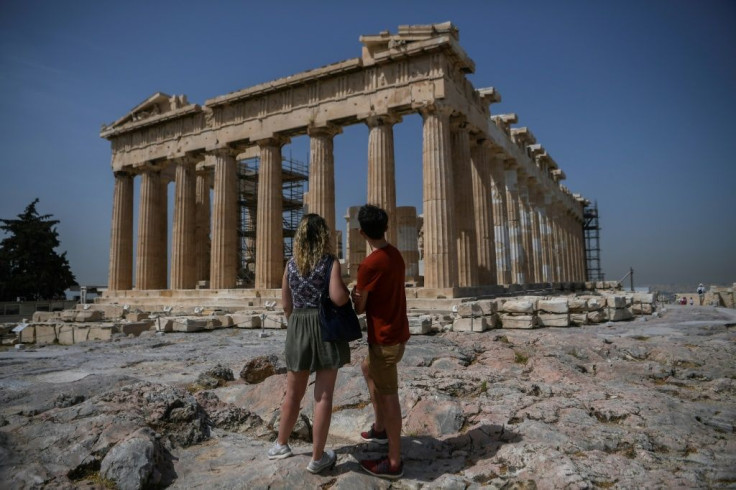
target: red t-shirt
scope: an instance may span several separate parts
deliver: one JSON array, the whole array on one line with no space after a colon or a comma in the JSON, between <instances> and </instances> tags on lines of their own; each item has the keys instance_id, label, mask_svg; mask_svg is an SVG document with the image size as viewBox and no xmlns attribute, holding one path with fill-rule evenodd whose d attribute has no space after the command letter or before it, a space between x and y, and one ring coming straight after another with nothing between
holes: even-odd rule
<instances>
[{"instance_id":1,"label":"red t-shirt","mask_svg":"<svg viewBox=\"0 0 736 490\"><path fill-rule=\"evenodd\" d=\"M410 336L406 307L405 284L405 264L400 252L393 246L389 244L384 247L375 250L364 259L358 268L357 287L360 291L369 291L365 310L367 322L368 342L373 344L388 345L394 345L407 341Z\"/></svg>"}]
</instances>

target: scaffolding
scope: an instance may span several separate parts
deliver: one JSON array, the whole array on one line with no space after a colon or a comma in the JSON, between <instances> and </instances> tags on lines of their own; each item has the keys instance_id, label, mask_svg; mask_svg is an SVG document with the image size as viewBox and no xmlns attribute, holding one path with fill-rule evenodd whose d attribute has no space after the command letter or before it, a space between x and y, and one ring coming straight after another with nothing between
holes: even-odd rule
<instances>
[{"instance_id":1,"label":"scaffolding","mask_svg":"<svg viewBox=\"0 0 736 490\"><path fill-rule=\"evenodd\" d=\"M253 287L255 276L256 240L257 218L257 195L260 157L250 157L238 162L239 194L238 198L239 212L239 220L238 233L239 240L238 257L238 281L240 287ZM284 263L292 256L293 244L293 238L303 214L303 202L305 187L308 177L308 166L302 162L291 158L282 158L282 214L284 249Z\"/></svg>"},{"instance_id":2,"label":"scaffolding","mask_svg":"<svg viewBox=\"0 0 736 490\"><path fill-rule=\"evenodd\" d=\"M597 202L587 205L584 209L584 226L585 246L586 268L587 281L604 281L604 275L601 269L600 260L600 244L599 235L600 229L598 219L598 213Z\"/></svg>"}]
</instances>

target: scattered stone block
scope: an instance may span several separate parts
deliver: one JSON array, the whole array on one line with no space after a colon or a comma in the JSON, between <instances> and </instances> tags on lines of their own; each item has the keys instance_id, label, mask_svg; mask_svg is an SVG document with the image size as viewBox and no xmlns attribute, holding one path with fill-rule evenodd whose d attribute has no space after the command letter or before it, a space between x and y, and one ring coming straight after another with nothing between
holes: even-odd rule
<instances>
[{"instance_id":1,"label":"scattered stone block","mask_svg":"<svg viewBox=\"0 0 736 490\"><path fill-rule=\"evenodd\" d=\"M533 301L528 300L524 300L510 299L505 302L501 311L505 313L527 314L529 315L533 314L535 310L535 306Z\"/></svg>"},{"instance_id":2,"label":"scattered stone block","mask_svg":"<svg viewBox=\"0 0 736 490\"><path fill-rule=\"evenodd\" d=\"M36 329L34 325L27 325L17 333L20 343L36 343Z\"/></svg>"},{"instance_id":3,"label":"scattered stone block","mask_svg":"<svg viewBox=\"0 0 736 490\"><path fill-rule=\"evenodd\" d=\"M590 297L587 302L587 310L592 311L600 310L604 308L606 302L604 298L596 297Z\"/></svg>"},{"instance_id":4,"label":"scattered stone block","mask_svg":"<svg viewBox=\"0 0 736 490\"><path fill-rule=\"evenodd\" d=\"M40 324L36 326L36 344L52 344L57 341L56 326L52 324Z\"/></svg>"},{"instance_id":5,"label":"scattered stone block","mask_svg":"<svg viewBox=\"0 0 736 490\"><path fill-rule=\"evenodd\" d=\"M216 317L219 322L219 328L228 328L233 326L233 322L231 316L229 315L221 315L217 317Z\"/></svg>"},{"instance_id":6,"label":"scattered stone block","mask_svg":"<svg viewBox=\"0 0 736 490\"><path fill-rule=\"evenodd\" d=\"M567 300L563 298L557 298L553 299L540 299L537 303L537 309L547 313L566 314L569 312L569 308Z\"/></svg>"},{"instance_id":7,"label":"scattered stone block","mask_svg":"<svg viewBox=\"0 0 736 490\"><path fill-rule=\"evenodd\" d=\"M568 307L570 312L578 313L583 312L587 310L587 301L585 298L577 297L572 297L568 299Z\"/></svg>"},{"instance_id":8,"label":"scattered stone block","mask_svg":"<svg viewBox=\"0 0 736 490\"><path fill-rule=\"evenodd\" d=\"M538 314L539 322L539 326L552 327L570 327L570 315L567 313L547 313L541 312Z\"/></svg>"},{"instance_id":9,"label":"scattered stone block","mask_svg":"<svg viewBox=\"0 0 736 490\"><path fill-rule=\"evenodd\" d=\"M75 322L77 313L76 310L63 310L59 315L62 321L67 322Z\"/></svg>"},{"instance_id":10,"label":"scattered stone block","mask_svg":"<svg viewBox=\"0 0 736 490\"><path fill-rule=\"evenodd\" d=\"M130 322L138 322L142 320L149 318L149 314L144 312L130 312L125 315L125 319Z\"/></svg>"},{"instance_id":11,"label":"scattered stone block","mask_svg":"<svg viewBox=\"0 0 736 490\"><path fill-rule=\"evenodd\" d=\"M607 316L609 321L617 321L632 320L633 316L630 310L626 308L607 308Z\"/></svg>"},{"instance_id":12,"label":"scattered stone block","mask_svg":"<svg viewBox=\"0 0 736 490\"><path fill-rule=\"evenodd\" d=\"M634 304L639 303L649 304L653 304L657 301L654 293L634 293L632 299Z\"/></svg>"},{"instance_id":13,"label":"scattered stone block","mask_svg":"<svg viewBox=\"0 0 736 490\"><path fill-rule=\"evenodd\" d=\"M144 321L140 322L135 322L125 323L117 325L119 332L125 335L130 335L139 336L141 333L150 329L152 325L151 321Z\"/></svg>"},{"instance_id":14,"label":"scattered stone block","mask_svg":"<svg viewBox=\"0 0 736 490\"><path fill-rule=\"evenodd\" d=\"M587 313L587 319L588 323L592 324L596 324L603 323L606 319L606 314L604 310L597 310L591 311Z\"/></svg>"},{"instance_id":15,"label":"scattered stone block","mask_svg":"<svg viewBox=\"0 0 736 490\"><path fill-rule=\"evenodd\" d=\"M157 331L172 332L173 330L174 323L177 319L177 317L160 317L155 320L154 327Z\"/></svg>"},{"instance_id":16,"label":"scattered stone block","mask_svg":"<svg viewBox=\"0 0 736 490\"><path fill-rule=\"evenodd\" d=\"M180 332L194 332L201 331L206 329L207 321L206 319L201 319L181 318L176 320L173 324L173 331Z\"/></svg>"},{"instance_id":17,"label":"scattered stone block","mask_svg":"<svg viewBox=\"0 0 736 490\"><path fill-rule=\"evenodd\" d=\"M76 325L72 327L73 329L73 340L74 344L84 342L88 340L90 327L88 326L76 326Z\"/></svg>"},{"instance_id":18,"label":"scattered stone block","mask_svg":"<svg viewBox=\"0 0 736 490\"><path fill-rule=\"evenodd\" d=\"M609 308L613 308L618 309L626 307L626 298L623 296L616 295L614 296L606 296L606 306Z\"/></svg>"},{"instance_id":19,"label":"scattered stone block","mask_svg":"<svg viewBox=\"0 0 736 490\"><path fill-rule=\"evenodd\" d=\"M32 320L34 322L46 322L50 321L55 318L58 318L58 312L38 311L33 313Z\"/></svg>"},{"instance_id":20,"label":"scattered stone block","mask_svg":"<svg viewBox=\"0 0 736 490\"><path fill-rule=\"evenodd\" d=\"M85 310L77 311L75 319L76 322L96 322L103 321L105 318L104 312L100 310L91 310Z\"/></svg>"},{"instance_id":21,"label":"scattered stone block","mask_svg":"<svg viewBox=\"0 0 736 490\"><path fill-rule=\"evenodd\" d=\"M430 316L424 315L426 316L414 317L409 317L409 328L411 335L425 335L431 331L432 321Z\"/></svg>"},{"instance_id":22,"label":"scattered stone block","mask_svg":"<svg viewBox=\"0 0 736 490\"><path fill-rule=\"evenodd\" d=\"M637 303L635 302L631 308L632 313L636 315L650 315L654 312L652 304L643 303Z\"/></svg>"},{"instance_id":23,"label":"scattered stone block","mask_svg":"<svg viewBox=\"0 0 736 490\"><path fill-rule=\"evenodd\" d=\"M516 329L530 329L538 327L538 319L536 315L514 315L506 313L500 314L502 326L503 328Z\"/></svg>"},{"instance_id":24,"label":"scattered stone block","mask_svg":"<svg viewBox=\"0 0 736 490\"><path fill-rule=\"evenodd\" d=\"M89 327L88 340L101 340L106 341L112 339L113 334L118 333L118 329L111 325L97 325Z\"/></svg>"},{"instance_id":25,"label":"scattered stone block","mask_svg":"<svg viewBox=\"0 0 736 490\"><path fill-rule=\"evenodd\" d=\"M219 316L209 316L204 319L205 323L205 330L213 330L219 328L221 328L222 325Z\"/></svg>"},{"instance_id":26,"label":"scattered stone block","mask_svg":"<svg viewBox=\"0 0 736 490\"><path fill-rule=\"evenodd\" d=\"M232 321L232 325L238 328L260 328L260 317L251 313L237 312L229 315Z\"/></svg>"},{"instance_id":27,"label":"scattered stone block","mask_svg":"<svg viewBox=\"0 0 736 490\"><path fill-rule=\"evenodd\" d=\"M578 326L588 324L588 322L587 313L582 312L580 313L571 313L570 316L570 324Z\"/></svg>"},{"instance_id":28,"label":"scattered stone block","mask_svg":"<svg viewBox=\"0 0 736 490\"><path fill-rule=\"evenodd\" d=\"M272 315L267 315L265 319L263 324L263 328L270 329L279 329L286 328L287 324L285 317L282 315L276 315L270 314Z\"/></svg>"},{"instance_id":29,"label":"scattered stone block","mask_svg":"<svg viewBox=\"0 0 736 490\"><path fill-rule=\"evenodd\" d=\"M494 314L498 311L497 307L497 303L493 300L480 300L476 302L480 307L483 315L486 316Z\"/></svg>"},{"instance_id":30,"label":"scattered stone block","mask_svg":"<svg viewBox=\"0 0 736 490\"><path fill-rule=\"evenodd\" d=\"M466 318L475 317L479 317L483 315L482 310L480 306L477 302L464 302L457 305L457 314L461 317Z\"/></svg>"},{"instance_id":31,"label":"scattered stone block","mask_svg":"<svg viewBox=\"0 0 736 490\"><path fill-rule=\"evenodd\" d=\"M453 331L462 332L481 332L491 329L485 317L480 316L475 318L465 317L456 318L452 326Z\"/></svg>"},{"instance_id":32,"label":"scattered stone block","mask_svg":"<svg viewBox=\"0 0 736 490\"><path fill-rule=\"evenodd\" d=\"M74 327L70 325L62 324L57 326L57 337L59 344L64 345L74 345Z\"/></svg>"}]
</instances>

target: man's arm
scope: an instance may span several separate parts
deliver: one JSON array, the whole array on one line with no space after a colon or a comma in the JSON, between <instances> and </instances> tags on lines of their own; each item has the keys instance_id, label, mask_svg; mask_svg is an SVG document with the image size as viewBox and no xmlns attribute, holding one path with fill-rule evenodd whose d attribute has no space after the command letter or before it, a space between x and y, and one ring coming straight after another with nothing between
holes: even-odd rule
<instances>
[{"instance_id":1,"label":"man's arm","mask_svg":"<svg viewBox=\"0 0 736 490\"><path fill-rule=\"evenodd\" d=\"M363 314L365 311L365 309L369 292L364 290L362 291L355 286L351 293L351 300L352 298L354 308L357 314Z\"/></svg>"}]
</instances>

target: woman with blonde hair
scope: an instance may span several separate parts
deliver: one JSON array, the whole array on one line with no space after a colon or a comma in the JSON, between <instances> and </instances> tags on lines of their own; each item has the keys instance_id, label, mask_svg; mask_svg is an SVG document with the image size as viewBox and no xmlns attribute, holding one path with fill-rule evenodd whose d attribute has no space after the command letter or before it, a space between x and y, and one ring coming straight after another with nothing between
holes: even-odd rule
<instances>
[{"instance_id":1,"label":"woman with blonde hair","mask_svg":"<svg viewBox=\"0 0 736 490\"><path fill-rule=\"evenodd\" d=\"M329 296L336 305L343 305L350 299L348 290L341 278L340 264L331 251L329 229L325 220L319 215L311 213L303 217L297 229L293 243L293 256L286 265L282 282L282 304L288 322L285 352L287 371L287 384L285 397L282 403L278 437L268 454L269 459L281 459L292 455L288 440L298 418L301 401L305 393L310 373L315 372L314 396L313 445L312 460L306 469L314 474L335 466L336 458L334 451L324 449L331 420L333 394L338 368L350 362L350 350L347 342L322 342L318 310L320 297L329 279ZM330 277L325 277L330 265L332 265Z\"/></svg>"}]
</instances>

